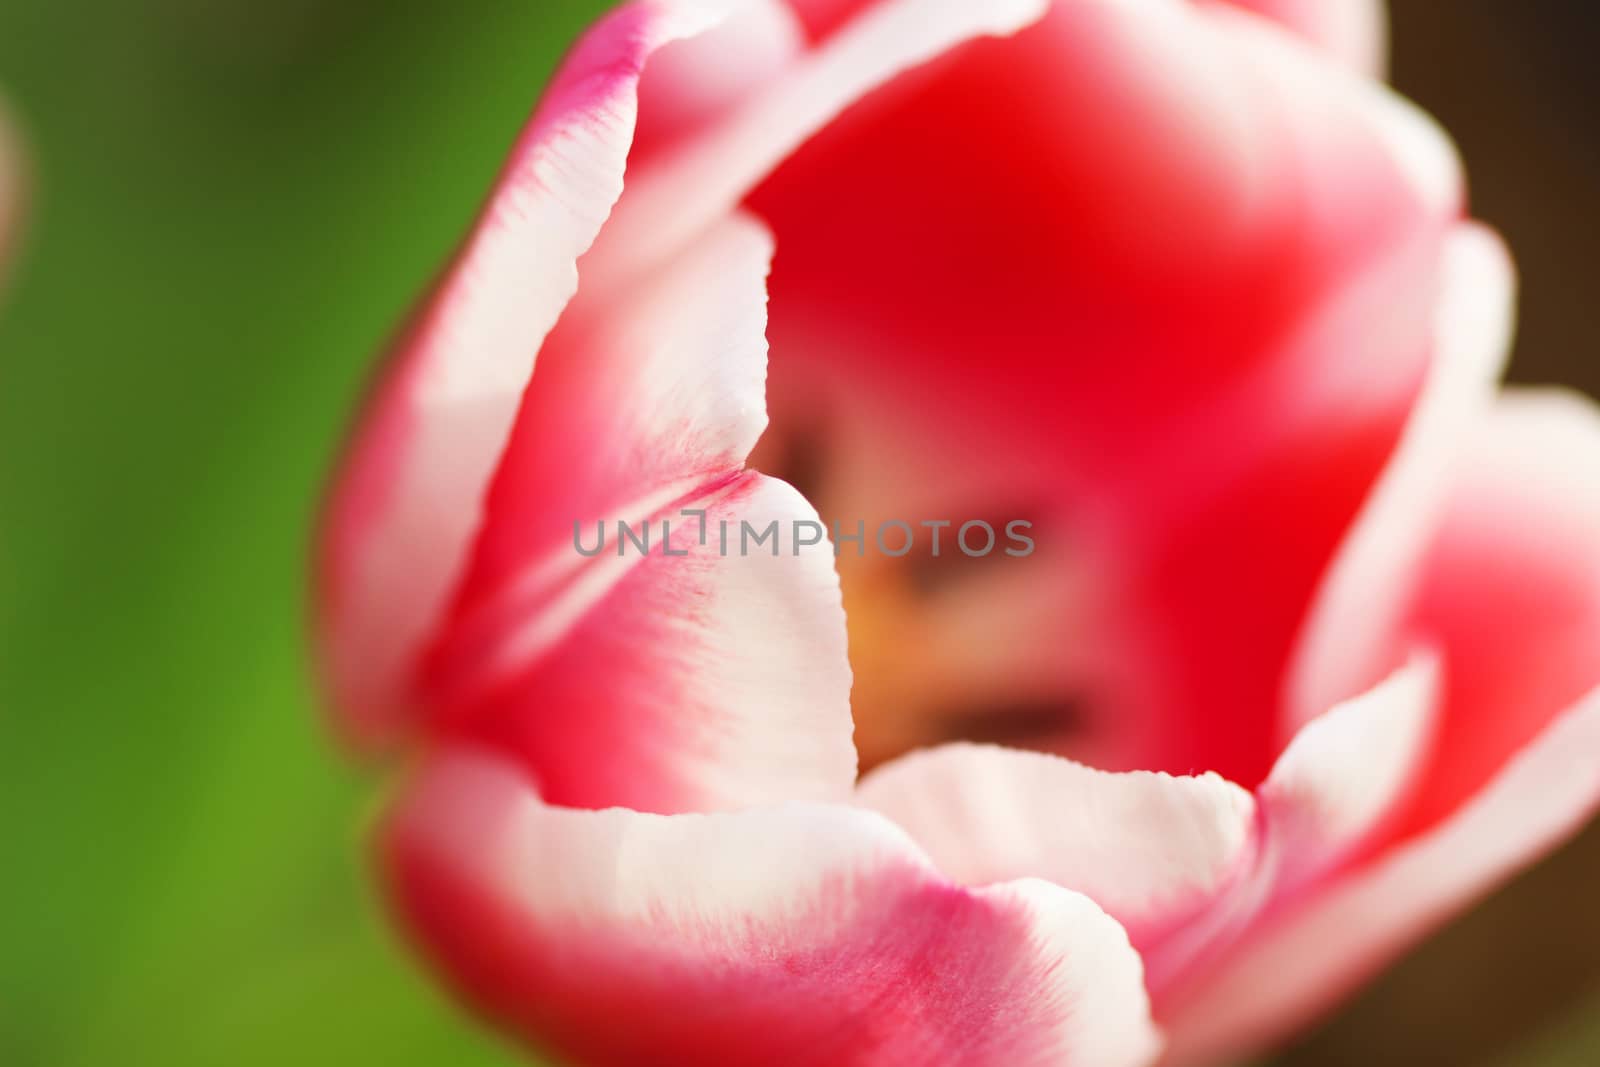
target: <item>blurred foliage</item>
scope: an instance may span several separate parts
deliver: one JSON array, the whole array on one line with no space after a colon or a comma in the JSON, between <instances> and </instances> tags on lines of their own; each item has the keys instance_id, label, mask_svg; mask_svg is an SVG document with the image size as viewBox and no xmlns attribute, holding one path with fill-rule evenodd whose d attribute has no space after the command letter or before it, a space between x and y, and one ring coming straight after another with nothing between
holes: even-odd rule
<instances>
[{"instance_id":1,"label":"blurred foliage","mask_svg":"<svg viewBox=\"0 0 1600 1067\"><path fill-rule=\"evenodd\" d=\"M448 1006L390 936L363 868L362 833L381 785L378 773L348 767L328 745L304 665L305 555L320 483L381 340L460 236L561 49L602 4L597 0L470 3L164 0L119 4L61 0L5 0L0 7L0 75L34 148L38 198L21 268L0 316L0 756L0 1065L23 1067L376 1064L475 1067L513 1059ZM1572 1048L1600 1048L1600 1033L1589 1021L1545 1036L1517 1064L1575 1065Z\"/></svg>"},{"instance_id":2,"label":"blurred foliage","mask_svg":"<svg viewBox=\"0 0 1600 1067\"><path fill-rule=\"evenodd\" d=\"M1493 1067L1593 1067L1600 1049L1600 1009L1600 989L1586 1007L1539 1034L1511 1054L1497 1059Z\"/></svg>"}]
</instances>

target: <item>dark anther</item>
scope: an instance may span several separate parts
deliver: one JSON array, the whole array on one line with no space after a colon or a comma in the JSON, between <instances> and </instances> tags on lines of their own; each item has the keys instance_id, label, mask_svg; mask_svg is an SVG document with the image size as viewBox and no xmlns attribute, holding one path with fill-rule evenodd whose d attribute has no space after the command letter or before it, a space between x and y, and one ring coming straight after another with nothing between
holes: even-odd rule
<instances>
[{"instance_id":1,"label":"dark anther","mask_svg":"<svg viewBox=\"0 0 1600 1067\"><path fill-rule=\"evenodd\" d=\"M937 720L941 741L967 741L1027 748L1042 748L1083 731L1088 723L1085 702L1082 698L1026 699L961 708L939 716Z\"/></svg>"}]
</instances>

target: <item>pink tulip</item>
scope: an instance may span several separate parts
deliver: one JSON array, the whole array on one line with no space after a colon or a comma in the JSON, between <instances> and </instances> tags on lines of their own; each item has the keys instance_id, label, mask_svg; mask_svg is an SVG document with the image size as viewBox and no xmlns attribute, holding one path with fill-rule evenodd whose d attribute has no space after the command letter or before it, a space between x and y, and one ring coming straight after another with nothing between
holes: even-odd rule
<instances>
[{"instance_id":1,"label":"pink tulip","mask_svg":"<svg viewBox=\"0 0 1600 1067\"><path fill-rule=\"evenodd\" d=\"M325 526L317 616L339 727L357 747L422 751L380 833L382 867L399 916L468 1004L523 1040L583 1063L1119 1065L1210 1062L1281 1040L1442 921L1573 832L1600 799L1600 419L1578 397L1496 389L1512 319L1512 268L1496 237L1464 218L1459 165L1440 130L1372 78L1382 52L1375 6L1346 0L987 0L635 0L589 31L549 87L475 230L403 336L344 464ZM848 533L894 521L1028 519L1037 553L891 557L874 544L723 553L719 523L811 529L820 512ZM574 533L603 520L651 524L650 554L575 552Z\"/></svg>"}]
</instances>

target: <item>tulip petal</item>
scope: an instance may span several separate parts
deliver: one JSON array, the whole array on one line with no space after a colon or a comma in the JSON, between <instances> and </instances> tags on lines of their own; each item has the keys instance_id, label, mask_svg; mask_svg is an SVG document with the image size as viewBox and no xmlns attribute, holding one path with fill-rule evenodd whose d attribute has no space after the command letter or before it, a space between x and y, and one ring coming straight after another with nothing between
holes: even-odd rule
<instances>
[{"instance_id":1,"label":"tulip petal","mask_svg":"<svg viewBox=\"0 0 1600 1067\"><path fill-rule=\"evenodd\" d=\"M809 33L815 38L826 37L876 0L787 0Z\"/></svg>"},{"instance_id":2,"label":"tulip petal","mask_svg":"<svg viewBox=\"0 0 1600 1067\"><path fill-rule=\"evenodd\" d=\"M585 262L586 288L607 293L622 280L659 265L710 221L732 210L788 157L846 110L899 75L942 56L959 45L981 36L1008 36L1040 18L1049 0L881 0L805 55L725 121L714 124L633 173L600 244Z\"/></svg>"},{"instance_id":3,"label":"tulip petal","mask_svg":"<svg viewBox=\"0 0 1600 1067\"><path fill-rule=\"evenodd\" d=\"M1600 418L1590 403L1561 395L1513 391L1484 420L1457 461L1443 524L1430 549L1406 631L1440 648L1446 690L1430 761L1422 768L1421 789L1377 857L1280 910L1186 997L1161 1005L1161 1017L1175 1029L1175 1063L1206 1062L1271 1041L1328 1008L1405 948L1574 832L1600 807L1600 576Z\"/></svg>"},{"instance_id":4,"label":"tulip petal","mask_svg":"<svg viewBox=\"0 0 1600 1067\"><path fill-rule=\"evenodd\" d=\"M727 115L781 71L806 48L804 28L784 0L744 0L722 23L702 34L674 42L652 57L640 83L640 112L629 160L629 170L635 170L679 139L691 135Z\"/></svg>"},{"instance_id":5,"label":"tulip petal","mask_svg":"<svg viewBox=\"0 0 1600 1067\"><path fill-rule=\"evenodd\" d=\"M1223 958L1252 925L1282 909L1373 845L1404 810L1404 802L1412 797L1428 751L1436 708L1437 664L1433 656L1421 655L1371 691L1336 707L1306 726L1279 758L1256 794L1247 869L1237 870L1209 909L1173 932L1146 955L1147 983L1163 1012L1191 997L1193 986L1206 987L1216 961Z\"/></svg>"},{"instance_id":6,"label":"tulip petal","mask_svg":"<svg viewBox=\"0 0 1600 1067\"><path fill-rule=\"evenodd\" d=\"M1263 863L1272 878L1272 897L1281 900L1352 857L1395 819L1405 801L1412 799L1429 753L1437 718L1438 664L1434 655L1424 654L1367 693L1341 704L1306 725L1289 745L1258 792L1266 840Z\"/></svg>"},{"instance_id":7,"label":"tulip petal","mask_svg":"<svg viewBox=\"0 0 1600 1067\"><path fill-rule=\"evenodd\" d=\"M1227 3L1259 14L1278 22L1324 48L1356 70L1369 75L1381 77L1386 66L1387 30L1384 0L1200 0L1201 3Z\"/></svg>"},{"instance_id":8,"label":"tulip petal","mask_svg":"<svg viewBox=\"0 0 1600 1067\"><path fill-rule=\"evenodd\" d=\"M1562 715L1531 745L1510 762L1483 792L1445 821L1334 887L1307 899L1304 906L1253 932L1237 956L1208 975L1198 997L1160 1015L1173 1040L1167 1064L1211 1064L1254 1051L1309 1023L1437 926L1576 832L1600 807L1600 699L1599 690Z\"/></svg>"},{"instance_id":9,"label":"tulip petal","mask_svg":"<svg viewBox=\"0 0 1600 1067\"><path fill-rule=\"evenodd\" d=\"M810 522L820 538L816 512L787 484L748 472L681 504L705 516L656 518L647 557L631 542L611 533L600 555L571 576L521 589L523 599L500 602L452 629L434 680L434 736L475 739L511 752L538 777L546 800L575 807L623 807L659 813L732 809L790 800L847 799L855 780L845 623L832 551L827 541L798 552L794 524ZM671 541L661 538L661 521L671 522Z\"/></svg>"},{"instance_id":10,"label":"tulip petal","mask_svg":"<svg viewBox=\"0 0 1600 1067\"><path fill-rule=\"evenodd\" d=\"M790 799L830 800L847 798L855 777L845 625L831 551L813 508L788 485L740 471L765 422L765 277L773 246L763 227L738 215L724 221L596 321L569 315L548 340L493 487L471 572L427 662L423 685L433 731L488 738L517 752L540 777L547 799L567 805L667 812L730 808ZM797 524L808 524L809 550L798 551Z\"/></svg>"},{"instance_id":11,"label":"tulip petal","mask_svg":"<svg viewBox=\"0 0 1600 1067\"><path fill-rule=\"evenodd\" d=\"M1171 3L1078 0L1004 41L976 41L927 73L842 116L793 155L751 201L777 232L792 301L826 297L840 326L870 327L879 345L903 343L878 357L916 360L925 374L981 356L1025 359L1036 341L1055 341L1025 368L1042 376L1029 385L1076 386L1081 407L1067 428L1085 432L1126 416L1126 403L1098 416L1092 406L1137 381L1145 406L1184 401L1193 387L1212 392L1244 368L1272 361L1274 340L1353 280L1352 274L1442 233L1462 206L1459 168L1446 138L1424 116L1380 87L1318 63L1254 18ZM1063 359L1063 343L1075 336L1099 358ZM844 32L853 34L873 15L885 21L898 5L878 4ZM1432 265L1424 257L1419 287L1430 290ZM702 170L718 165L707 153L695 156ZM1140 330L1170 329L1175 336L1146 337Z\"/></svg>"},{"instance_id":12,"label":"tulip petal","mask_svg":"<svg viewBox=\"0 0 1600 1067\"><path fill-rule=\"evenodd\" d=\"M347 456L324 522L319 609L325 664L343 732L359 744L375 744L390 737L408 713L407 672L462 568L482 507L482 497L506 441L536 353L578 286L576 259L593 243L619 194L634 128L640 71L651 54L672 41L702 33L724 17L733 0L645 0L626 6L598 24L570 54L524 133L469 241L405 335L377 388L368 422Z\"/></svg>"},{"instance_id":13,"label":"tulip petal","mask_svg":"<svg viewBox=\"0 0 1600 1067\"><path fill-rule=\"evenodd\" d=\"M1038 877L1089 896L1126 928L1135 946L1145 953L1159 938L1209 906L1247 866L1254 840L1254 803L1248 793L1214 775L1186 779L1148 772L1106 773L1051 755L988 746L948 745L905 756L865 776L858 789L858 802L891 818L925 850L942 873L963 886L980 886L1015 878Z\"/></svg>"},{"instance_id":14,"label":"tulip petal","mask_svg":"<svg viewBox=\"0 0 1600 1067\"><path fill-rule=\"evenodd\" d=\"M1570 707L1600 682L1600 416L1591 400L1559 392L1516 389L1504 393L1459 458L1452 497L1425 560L1423 577L1405 630L1443 649L1448 692L1436 756L1407 830L1415 833L1452 811L1485 786L1509 757L1533 741L1561 709Z\"/></svg>"},{"instance_id":15,"label":"tulip petal","mask_svg":"<svg viewBox=\"0 0 1600 1067\"><path fill-rule=\"evenodd\" d=\"M1282 30L1242 13L1178 3L1083 1L1060 5L1010 39L977 41L846 113L798 150L747 201L777 235L769 330L775 377L831 402L823 417L886 409L935 449L981 440L985 457L1039 475L1005 500L950 498L941 513L1025 506L1096 575L1095 603L1062 606L1063 620L1092 616L1115 644L1106 675L1079 679L1078 692L1113 738L1086 739L1082 752L1117 752L1112 768L1207 769L1253 787L1277 755L1282 676L1307 609L1344 531L1385 466L1428 366L1440 249L1462 206L1458 161L1437 128L1387 91L1330 62L1318 62ZM935 493L957 490L914 469L858 471L882 456L853 457L851 478ZM878 7L826 38L840 40Z\"/></svg>"},{"instance_id":16,"label":"tulip petal","mask_svg":"<svg viewBox=\"0 0 1600 1067\"><path fill-rule=\"evenodd\" d=\"M573 551L575 526L589 530L599 521L644 519L737 474L766 425L766 282L773 250L770 234L748 216L736 215L720 221L665 268L591 319L574 310L548 338L489 493L474 559L456 604L456 620L482 613L484 601L525 602L519 587L530 573L577 568L584 560Z\"/></svg>"},{"instance_id":17,"label":"tulip petal","mask_svg":"<svg viewBox=\"0 0 1600 1067\"><path fill-rule=\"evenodd\" d=\"M923 847L943 874L964 885L983 885L1006 878L1039 877L1090 896L1124 926L1145 959L1147 984L1162 1009L1183 1005L1209 984L1211 968L1249 924L1275 911L1372 842L1412 794L1433 724L1436 663L1421 656L1380 686L1311 723L1285 752L1255 798L1214 775L1187 779L1140 772L1107 775L1052 756L973 746L950 746L905 757L866 776L858 790L858 801L890 817Z\"/></svg>"},{"instance_id":18,"label":"tulip petal","mask_svg":"<svg viewBox=\"0 0 1600 1067\"><path fill-rule=\"evenodd\" d=\"M1507 252L1497 236L1477 224L1464 224L1456 230L1445 250L1445 273L1436 312L1434 351L1427 380L1397 450L1347 537L1317 596L1291 670L1287 706L1290 731L1333 704L1369 687L1391 667L1396 645L1395 634L1414 589L1419 563L1446 502L1450 469L1472 428L1490 406L1509 351L1514 313L1514 272Z\"/></svg>"},{"instance_id":19,"label":"tulip petal","mask_svg":"<svg viewBox=\"0 0 1600 1067\"><path fill-rule=\"evenodd\" d=\"M475 1007L525 1042L592 1064L875 1064L1072 1065L1129 1067L1150 1062L1157 1050L1137 958L1120 927L1083 896L1032 880L970 892L941 881L902 833L878 816L841 806L793 806L735 815L652 816L623 811L572 811L548 806L502 764L459 753L426 769L389 819L383 842L394 900L424 949Z\"/></svg>"},{"instance_id":20,"label":"tulip petal","mask_svg":"<svg viewBox=\"0 0 1600 1067\"><path fill-rule=\"evenodd\" d=\"M603 242L585 258L584 287L592 306L606 306L632 280L674 257L798 143L872 87L978 33L1006 33L1039 13L1044 0L1014 0L982 5L951 4L946 0L902 0L799 63L780 64L795 42L768 13L730 0L638 0L597 25L569 58L531 123L471 240L407 337L382 384L368 424L346 461L325 522L319 614L327 672L344 731L357 743L380 743L416 712L408 686L413 659L460 575L464 552L478 524L483 492L504 445L535 354L579 286L574 263L606 229ZM640 70L657 48L712 30L731 14L780 84L690 137L655 136L719 110L688 99L681 64L671 65L660 80L674 92L645 130L653 138L629 173L629 194L617 205L638 114ZM741 95L753 88L751 76L719 83Z\"/></svg>"}]
</instances>

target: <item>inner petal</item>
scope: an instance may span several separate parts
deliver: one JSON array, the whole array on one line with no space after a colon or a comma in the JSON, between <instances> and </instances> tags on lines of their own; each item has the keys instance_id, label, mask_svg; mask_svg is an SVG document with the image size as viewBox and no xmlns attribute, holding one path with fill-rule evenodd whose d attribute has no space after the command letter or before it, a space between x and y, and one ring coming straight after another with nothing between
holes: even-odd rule
<instances>
[{"instance_id":1,"label":"inner petal","mask_svg":"<svg viewBox=\"0 0 1600 1067\"><path fill-rule=\"evenodd\" d=\"M1381 135L1303 85L1264 95L1268 64L1195 12L1060 4L1046 21L1011 40L976 42L859 104L785 163L747 201L777 236L769 311L771 427L752 465L795 482L841 535L864 529L866 544L839 543L853 667L857 746L867 767L913 748L963 738L1064 753L1108 769L1215 770L1248 786L1270 767L1282 669L1315 584L1395 441L1427 355L1430 204L1419 203ZM1308 347L1299 332L1345 293L1345 277L1377 263L1401 283L1360 298L1382 300L1381 329ZM976 519L999 530L1002 548L974 559L951 548L956 528ZM1311 144L1285 128L1283 111L1301 105L1330 113ZM1030 522L1034 553L1004 556L1005 524ZM933 523L943 522L944 553L932 556ZM1338 180L1318 178L1325 158Z\"/></svg>"},{"instance_id":2,"label":"inner petal","mask_svg":"<svg viewBox=\"0 0 1600 1067\"><path fill-rule=\"evenodd\" d=\"M1110 634L1115 619L1091 545L1079 532L1087 517L1068 513L1056 489L1059 479L1026 453L992 471L987 456L960 432L946 433L939 423L896 410L892 396L874 392L862 381L822 383L801 360L774 363L771 382L773 424L750 463L795 485L817 507L835 545L849 632L856 748L866 769L910 750L962 739L1070 753L1103 764L1136 762L1143 753L1127 746L1134 731L1097 723L1108 693L1124 692L1136 679L1116 676L1125 665Z\"/></svg>"}]
</instances>

